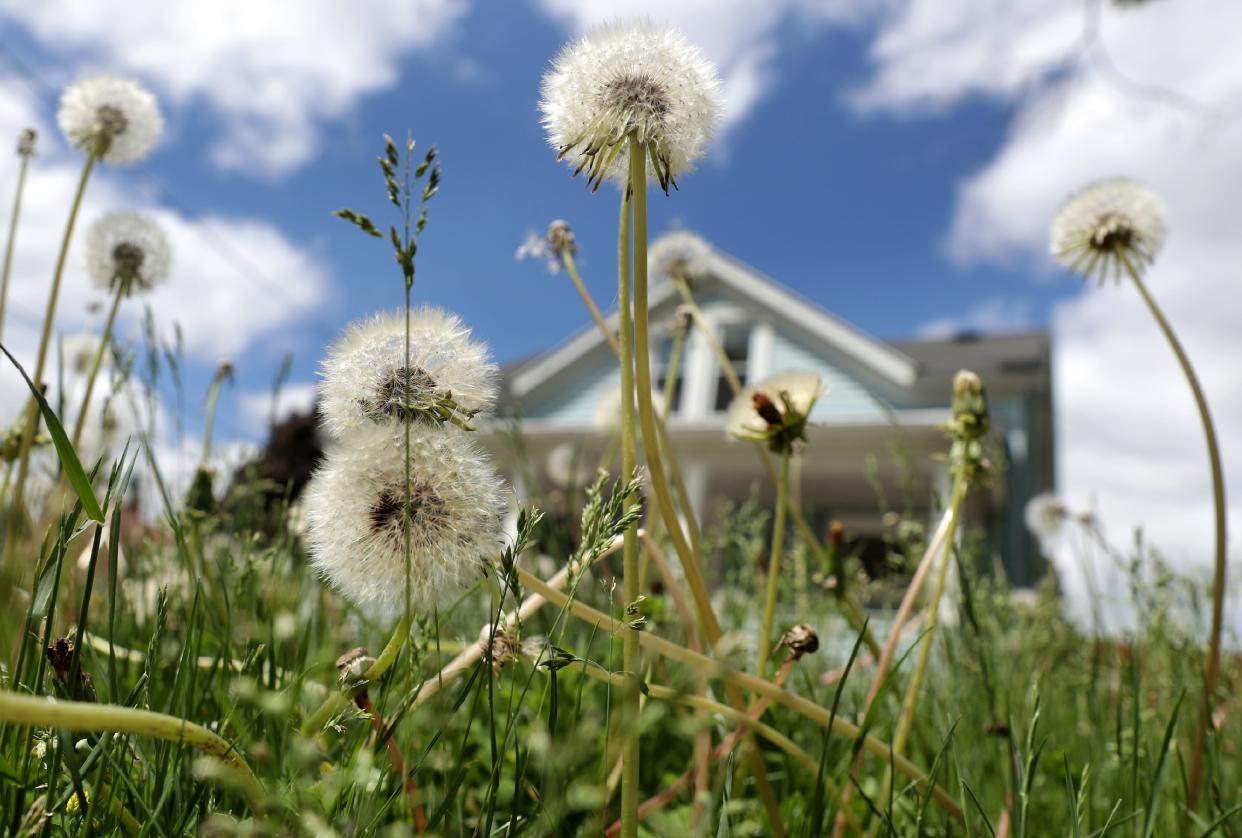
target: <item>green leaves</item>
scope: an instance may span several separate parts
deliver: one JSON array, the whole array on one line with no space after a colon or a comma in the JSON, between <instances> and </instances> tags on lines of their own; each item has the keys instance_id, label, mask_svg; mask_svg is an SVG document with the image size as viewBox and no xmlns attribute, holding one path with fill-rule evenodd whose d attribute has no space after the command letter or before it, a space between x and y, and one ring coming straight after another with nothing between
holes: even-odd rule
<instances>
[{"instance_id":1,"label":"green leaves","mask_svg":"<svg viewBox=\"0 0 1242 838\"><path fill-rule=\"evenodd\" d=\"M22 376L39 407L65 473L82 503L83 510L90 519L99 523L104 523L104 514L93 491L91 484L61 423L39 389L6 347L0 344L0 349Z\"/></svg>"}]
</instances>

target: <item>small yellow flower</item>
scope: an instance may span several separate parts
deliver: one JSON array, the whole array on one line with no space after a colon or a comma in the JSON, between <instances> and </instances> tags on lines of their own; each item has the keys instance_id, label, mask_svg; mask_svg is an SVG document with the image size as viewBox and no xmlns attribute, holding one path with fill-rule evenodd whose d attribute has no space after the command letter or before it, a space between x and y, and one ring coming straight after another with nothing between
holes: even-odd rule
<instances>
[{"instance_id":1,"label":"small yellow flower","mask_svg":"<svg viewBox=\"0 0 1242 838\"><path fill-rule=\"evenodd\" d=\"M66 811L70 813L76 813L82 808L90 802L90 796L88 790L84 787L81 792L82 800L79 799L79 794L76 792L70 797L66 804Z\"/></svg>"}]
</instances>

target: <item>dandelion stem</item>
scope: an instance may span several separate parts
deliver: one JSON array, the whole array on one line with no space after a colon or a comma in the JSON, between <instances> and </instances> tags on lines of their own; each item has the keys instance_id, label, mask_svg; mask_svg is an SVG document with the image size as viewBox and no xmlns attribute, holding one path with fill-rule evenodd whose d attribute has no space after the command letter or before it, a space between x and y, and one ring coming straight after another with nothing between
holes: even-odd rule
<instances>
[{"instance_id":1,"label":"dandelion stem","mask_svg":"<svg viewBox=\"0 0 1242 838\"><path fill-rule=\"evenodd\" d=\"M253 809L262 808L263 794L262 787L244 759L232 744L204 727L174 716L133 708L74 701L65 701L21 695L7 691L0 691L0 720L9 723L84 731L129 733L154 737L188 745L220 759L233 768L242 783L243 792Z\"/></svg>"},{"instance_id":2,"label":"dandelion stem","mask_svg":"<svg viewBox=\"0 0 1242 838\"><path fill-rule=\"evenodd\" d=\"M652 403L648 319L647 208L646 195L645 150L637 138L631 137L629 154L630 164L629 183L633 196L634 226L634 306L635 360L638 409L652 487L668 533L681 562L696 605L701 633L706 642L714 645L721 634L698 559L688 543L675 510L660 454L659 437Z\"/></svg>"},{"instance_id":3,"label":"dandelion stem","mask_svg":"<svg viewBox=\"0 0 1242 838\"><path fill-rule=\"evenodd\" d=\"M689 286L683 277L674 277L673 282L690 311L697 326L715 355L719 366L735 397L741 393L743 386L723 348L706 322ZM880 655L880 647L870 629L860 606L850 595L846 594L838 598L852 629L862 633L864 641L873 655ZM816 555L816 560L822 564L829 564L829 558L823 546L805 518L799 506L795 504L788 511L800 538ZM761 442L756 441L751 443L769 479L774 485L778 480L778 473L767 450Z\"/></svg>"},{"instance_id":4,"label":"dandelion stem","mask_svg":"<svg viewBox=\"0 0 1242 838\"><path fill-rule=\"evenodd\" d=\"M571 248L567 247L557 251L584 304L601 332L615 353L619 355L621 351L617 337L609 327L602 313L594 301L579 273L574 255Z\"/></svg>"},{"instance_id":5,"label":"dandelion stem","mask_svg":"<svg viewBox=\"0 0 1242 838\"><path fill-rule=\"evenodd\" d=\"M850 740L858 740L862 734L859 728L842 717L833 714L819 705L747 673L734 670L715 660L648 632L643 632L638 635L642 645L655 653L679 662L709 677L723 680L728 684L761 695ZM573 616L606 632L616 632L621 628L617 622L607 615L554 589L524 569L517 568L523 586L540 595L556 606L568 609ZM932 792L933 800L959 822L963 819L962 809L953 798L910 761L898 755L891 755L897 771L913 780L918 787ZM861 740L863 749L875 757L887 761L890 757L890 746L870 734Z\"/></svg>"},{"instance_id":6,"label":"dandelion stem","mask_svg":"<svg viewBox=\"0 0 1242 838\"><path fill-rule=\"evenodd\" d=\"M0 340L3 336L8 292L17 231L25 185L29 165L30 155L22 153L9 227L2 272L0 276Z\"/></svg>"},{"instance_id":7,"label":"dandelion stem","mask_svg":"<svg viewBox=\"0 0 1242 838\"><path fill-rule=\"evenodd\" d=\"M53 324L68 252L87 184L97 159L96 153L90 152L86 157L70 210L52 279L32 381L37 389L42 386ZM19 449L17 478L13 488L13 496L9 502L10 516L5 548L5 566L10 565L16 553L18 538L23 520L24 491L29 473L29 459L38 425L39 409L33 396L28 402Z\"/></svg>"},{"instance_id":8,"label":"dandelion stem","mask_svg":"<svg viewBox=\"0 0 1242 838\"><path fill-rule=\"evenodd\" d=\"M89 409L96 380L105 354L109 346L120 304L124 293L125 283L118 281L116 293L113 299L107 319L87 377L86 387L79 413L76 419L72 439L72 445L76 449L81 439Z\"/></svg>"},{"instance_id":9,"label":"dandelion stem","mask_svg":"<svg viewBox=\"0 0 1242 838\"><path fill-rule=\"evenodd\" d=\"M780 578L780 569L785 531L786 512L788 505L788 493L790 454L786 449L781 455L781 464L779 477L776 487L776 499L769 565L767 577L765 603L761 626L756 675L764 679L771 650L771 637Z\"/></svg>"},{"instance_id":10,"label":"dandelion stem","mask_svg":"<svg viewBox=\"0 0 1242 838\"><path fill-rule=\"evenodd\" d=\"M960 523L961 509L969 485L965 475L960 474L955 479L951 497L950 515L943 542L943 557L938 569L935 586L927 606L926 629L915 668L911 677L899 722L894 734L893 747L895 753L899 754L903 751L913 725L914 712L917 706L922 682L925 674L934 640L934 634L938 624L938 611L944 592L949 568L952 563L955 535Z\"/></svg>"},{"instance_id":11,"label":"dandelion stem","mask_svg":"<svg viewBox=\"0 0 1242 838\"><path fill-rule=\"evenodd\" d=\"M1192 756L1187 789L1188 806L1192 810L1196 807L1201 777L1204 745L1212 724L1211 717L1220 665L1220 654L1224 617L1224 598L1227 579L1226 528L1226 499L1222 465L1216 433L1206 398L1192 364L1181 343L1123 247L1117 246L1116 252L1173 351L1190 387L1204 430L1210 469L1214 502L1215 558L1212 617L1208 656L1205 667L1201 722Z\"/></svg>"},{"instance_id":12,"label":"dandelion stem","mask_svg":"<svg viewBox=\"0 0 1242 838\"><path fill-rule=\"evenodd\" d=\"M616 347L620 363L621 393L621 464L623 479L632 479L637 466L637 448L634 399L634 353L631 308L631 250L632 210L629 189L622 193L618 231L618 291L619 341ZM622 835L626 838L637 836L637 810L640 792L639 693L631 678L622 689L620 708L624 736L622 753L621 804ZM623 566L623 598L625 607L637 603L641 593L639 575L637 520L624 531ZM637 674L642 663L638 628L623 630L623 666L626 672ZM611 336L601 318L597 321L607 336ZM578 281L581 293L586 289Z\"/></svg>"}]
</instances>

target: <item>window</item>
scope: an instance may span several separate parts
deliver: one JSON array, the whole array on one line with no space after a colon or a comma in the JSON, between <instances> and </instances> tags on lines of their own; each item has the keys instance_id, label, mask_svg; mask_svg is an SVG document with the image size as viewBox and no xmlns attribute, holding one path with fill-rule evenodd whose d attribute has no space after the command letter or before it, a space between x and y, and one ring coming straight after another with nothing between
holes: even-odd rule
<instances>
[{"instance_id":1,"label":"window","mask_svg":"<svg viewBox=\"0 0 1242 838\"><path fill-rule=\"evenodd\" d=\"M721 327L719 337L722 348L743 386L747 385L750 336L750 324L729 324ZM728 377L722 369L717 368L713 410L717 412L726 411L734 396Z\"/></svg>"}]
</instances>

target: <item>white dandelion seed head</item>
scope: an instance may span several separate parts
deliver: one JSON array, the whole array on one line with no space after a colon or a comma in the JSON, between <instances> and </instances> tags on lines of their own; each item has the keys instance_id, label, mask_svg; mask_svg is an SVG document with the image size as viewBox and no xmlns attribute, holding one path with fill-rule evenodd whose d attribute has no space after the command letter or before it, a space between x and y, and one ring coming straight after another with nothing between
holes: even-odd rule
<instances>
[{"instance_id":1,"label":"white dandelion seed head","mask_svg":"<svg viewBox=\"0 0 1242 838\"><path fill-rule=\"evenodd\" d=\"M803 417L808 416L818 400L826 391L826 385L817 373L797 370L778 373L742 390L731 402L726 417L726 432L731 436L748 439L752 439L767 433L773 425L760 414L756 404L758 395L765 398L784 417L786 410L786 398L795 413Z\"/></svg>"},{"instance_id":2,"label":"white dandelion seed head","mask_svg":"<svg viewBox=\"0 0 1242 838\"><path fill-rule=\"evenodd\" d=\"M86 265L88 273L97 286L110 293L115 291L120 283L126 295L148 291L168 278L171 262L171 248L162 227L151 218L131 212L111 212L98 219L88 231L86 241Z\"/></svg>"},{"instance_id":3,"label":"white dandelion seed head","mask_svg":"<svg viewBox=\"0 0 1242 838\"><path fill-rule=\"evenodd\" d=\"M614 386L607 389L600 395L593 420L593 427L602 432L618 432L621 427L622 389L618 381ZM652 402L657 411L661 410L663 403L663 394L652 387ZM637 396L635 396L635 409L637 412Z\"/></svg>"},{"instance_id":4,"label":"white dandelion seed head","mask_svg":"<svg viewBox=\"0 0 1242 838\"><path fill-rule=\"evenodd\" d=\"M1062 501L1053 493L1042 493L1034 496L1027 502L1024 512L1024 520L1029 531L1042 543L1046 544L1058 535L1068 515L1068 510Z\"/></svg>"},{"instance_id":5,"label":"white dandelion seed head","mask_svg":"<svg viewBox=\"0 0 1242 838\"><path fill-rule=\"evenodd\" d=\"M1125 270L1123 260L1128 260L1140 275L1151 265L1163 244L1166 232L1164 205L1155 193L1137 182L1124 178L1113 178L1094 183L1074 194L1062 206L1051 226L1050 245L1052 254L1063 267L1086 278L1097 278L1101 281L1122 276Z\"/></svg>"},{"instance_id":6,"label":"white dandelion seed head","mask_svg":"<svg viewBox=\"0 0 1242 838\"><path fill-rule=\"evenodd\" d=\"M578 444L567 441L554 446L548 453L545 462L545 473L552 484L559 488L564 489L574 486L580 487L586 485L591 477L591 471L586 462L584 452Z\"/></svg>"},{"instance_id":7,"label":"white dandelion seed head","mask_svg":"<svg viewBox=\"0 0 1242 838\"><path fill-rule=\"evenodd\" d=\"M97 336L82 332L64 338L61 343L61 355L65 371L82 377L88 373L100 346L100 340ZM107 364L108 354L105 352L103 364Z\"/></svg>"},{"instance_id":8,"label":"white dandelion seed head","mask_svg":"<svg viewBox=\"0 0 1242 838\"><path fill-rule=\"evenodd\" d=\"M682 279L693 282L702 279L710 273L710 261L714 252L712 246L697 234L687 231L674 231L663 235L651 244L648 253L648 266L650 275Z\"/></svg>"},{"instance_id":9,"label":"white dandelion seed head","mask_svg":"<svg viewBox=\"0 0 1242 838\"><path fill-rule=\"evenodd\" d=\"M88 151L98 150L100 159L114 164L132 164L144 158L153 148L163 132L163 121L155 96L135 81L109 74L99 74L85 77L66 88L61 97L57 118L61 130L73 144Z\"/></svg>"},{"instance_id":10,"label":"white dandelion seed head","mask_svg":"<svg viewBox=\"0 0 1242 838\"><path fill-rule=\"evenodd\" d=\"M490 362L487 345L470 339L471 332L456 316L438 308L427 306L410 311L407 368L405 312L401 311L382 313L352 324L328 352L320 371L319 395L323 429L337 439L356 430L381 424L402 425L408 412L415 421L422 419L416 408L449 395L464 411L489 411L496 398L497 367Z\"/></svg>"},{"instance_id":11,"label":"white dandelion seed head","mask_svg":"<svg viewBox=\"0 0 1242 838\"><path fill-rule=\"evenodd\" d=\"M585 172L595 188L605 178L623 186L627 182L629 162L628 139L632 135L647 148L652 163L647 176L667 189L679 176L690 171L713 134L721 112L718 75L714 66L676 30L647 23L631 23L606 26L566 45L553 60L551 68L542 79L540 109L551 146L579 172Z\"/></svg>"},{"instance_id":12,"label":"white dandelion seed head","mask_svg":"<svg viewBox=\"0 0 1242 838\"><path fill-rule=\"evenodd\" d=\"M336 589L360 608L392 617L404 609L406 586L405 526L410 530L409 581L412 608L425 611L477 577L502 544L502 527L506 509L500 481L490 463L467 436L412 426L410 433L409 493L407 502L403 427L368 426L357 429L347 441L329 445L325 459L304 493L306 540L312 565Z\"/></svg>"}]
</instances>

